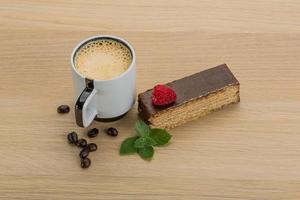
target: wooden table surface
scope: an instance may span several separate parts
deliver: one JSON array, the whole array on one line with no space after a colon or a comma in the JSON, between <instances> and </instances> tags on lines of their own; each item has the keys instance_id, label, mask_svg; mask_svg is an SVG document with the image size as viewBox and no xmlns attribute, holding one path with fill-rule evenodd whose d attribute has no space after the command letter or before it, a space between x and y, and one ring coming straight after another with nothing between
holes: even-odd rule
<instances>
[{"instance_id":1,"label":"wooden table surface","mask_svg":"<svg viewBox=\"0 0 300 200\"><path fill-rule=\"evenodd\" d=\"M131 200L176 199L239 199L243 200L270 199L300 199L300 2L296 0L205 0L201 1L197 0L153 0L149 1L133 0L104 1L98 0L0 0L0 137L0 199L127 199ZM118 153L121 140L134 134L133 125L137 118L137 104L123 120L108 124L96 122L91 126L101 129L101 134L92 141L99 145L99 150L91 155L92 165L88 170L82 170L79 166L78 149L67 144L66 133L76 130L82 138L86 130L76 126L74 121L73 98L74 93L69 63L69 56L74 46L82 39L96 34L111 34L120 36L131 42L136 49L138 62L137 75L137 91L141 92L159 83L164 83L226 62L241 83L241 104L232 106L203 118L189 123L172 130L173 137L170 145L163 148L157 148L153 160L149 162L142 160L136 155L120 157ZM56 114L56 107L61 104L72 104L72 111L66 115ZM112 138L104 134L103 130L111 125L117 127L120 133L118 137Z\"/></svg>"}]
</instances>

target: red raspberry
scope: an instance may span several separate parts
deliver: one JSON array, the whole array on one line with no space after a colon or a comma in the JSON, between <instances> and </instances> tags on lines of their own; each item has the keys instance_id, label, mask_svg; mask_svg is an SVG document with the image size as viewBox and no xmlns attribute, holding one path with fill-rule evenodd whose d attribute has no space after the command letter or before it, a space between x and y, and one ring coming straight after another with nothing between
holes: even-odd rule
<instances>
[{"instance_id":1,"label":"red raspberry","mask_svg":"<svg viewBox=\"0 0 300 200\"><path fill-rule=\"evenodd\" d=\"M168 105L176 101L177 96L176 95L175 91L171 89L171 88L164 85L156 85L153 90L152 95L152 102L154 105L161 106Z\"/></svg>"}]
</instances>

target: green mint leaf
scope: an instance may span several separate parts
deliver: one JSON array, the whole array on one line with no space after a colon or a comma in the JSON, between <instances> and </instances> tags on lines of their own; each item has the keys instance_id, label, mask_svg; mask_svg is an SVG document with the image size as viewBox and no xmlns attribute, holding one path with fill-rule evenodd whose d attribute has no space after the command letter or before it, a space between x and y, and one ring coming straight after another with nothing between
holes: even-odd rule
<instances>
[{"instance_id":1,"label":"green mint leaf","mask_svg":"<svg viewBox=\"0 0 300 200\"><path fill-rule=\"evenodd\" d=\"M138 138L136 141L135 139L134 146L136 148L143 148L149 146L153 146L157 144L155 140L149 137L142 137Z\"/></svg>"},{"instance_id":2,"label":"green mint leaf","mask_svg":"<svg viewBox=\"0 0 300 200\"><path fill-rule=\"evenodd\" d=\"M169 134L166 130L157 128L153 128L155 129L151 129L150 136L153 140L155 140L157 144L155 145L157 146L161 146L168 143L172 136L172 135Z\"/></svg>"},{"instance_id":3,"label":"green mint leaf","mask_svg":"<svg viewBox=\"0 0 300 200\"><path fill-rule=\"evenodd\" d=\"M149 135L151 130L149 126L144 122L141 120L140 120L136 122L135 127L136 132L142 137L150 136Z\"/></svg>"},{"instance_id":4,"label":"green mint leaf","mask_svg":"<svg viewBox=\"0 0 300 200\"><path fill-rule=\"evenodd\" d=\"M120 154L122 155L135 153L136 152L136 148L134 146L135 141L137 140L138 136L134 136L136 137L131 137L124 140L121 145L120 150Z\"/></svg>"},{"instance_id":5,"label":"green mint leaf","mask_svg":"<svg viewBox=\"0 0 300 200\"><path fill-rule=\"evenodd\" d=\"M153 157L154 151L153 147L151 146L147 146L143 148L140 148L137 150L139 155L144 159L151 159Z\"/></svg>"}]
</instances>

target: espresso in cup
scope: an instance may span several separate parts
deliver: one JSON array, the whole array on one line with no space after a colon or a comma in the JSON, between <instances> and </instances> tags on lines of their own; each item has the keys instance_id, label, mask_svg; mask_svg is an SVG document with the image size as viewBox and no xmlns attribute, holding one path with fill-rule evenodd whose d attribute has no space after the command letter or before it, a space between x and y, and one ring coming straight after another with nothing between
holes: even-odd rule
<instances>
[{"instance_id":1,"label":"espresso in cup","mask_svg":"<svg viewBox=\"0 0 300 200\"><path fill-rule=\"evenodd\" d=\"M130 50L122 43L116 40L102 38L98 38L100 39L90 41L82 46L78 50L75 55L74 62L76 70L85 77L90 79L97 80L109 80L114 78L120 75L126 71L132 62L132 56Z\"/></svg>"},{"instance_id":2,"label":"espresso in cup","mask_svg":"<svg viewBox=\"0 0 300 200\"><path fill-rule=\"evenodd\" d=\"M117 36L105 35L98 35L86 39L79 43L74 49L71 55L71 68L74 82L75 92L75 117L77 125L81 127L87 127L91 124L93 120L108 122L117 120L123 117L131 109L135 102L136 92L135 80L136 76L136 58L134 49L127 41Z\"/></svg>"}]
</instances>

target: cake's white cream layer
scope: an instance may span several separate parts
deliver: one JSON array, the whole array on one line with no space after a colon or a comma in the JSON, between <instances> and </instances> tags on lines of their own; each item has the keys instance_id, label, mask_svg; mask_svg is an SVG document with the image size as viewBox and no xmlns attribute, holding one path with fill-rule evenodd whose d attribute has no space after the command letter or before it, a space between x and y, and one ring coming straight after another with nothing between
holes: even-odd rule
<instances>
[{"instance_id":1,"label":"cake's white cream layer","mask_svg":"<svg viewBox=\"0 0 300 200\"><path fill-rule=\"evenodd\" d=\"M170 129L185 123L206 115L210 113L215 110L220 109L227 105L239 102L240 99L239 94L239 85L233 85L225 88L221 90L200 98L191 100L177 107L169 109L164 110L157 113L149 119L152 127L167 129Z\"/></svg>"}]
</instances>

